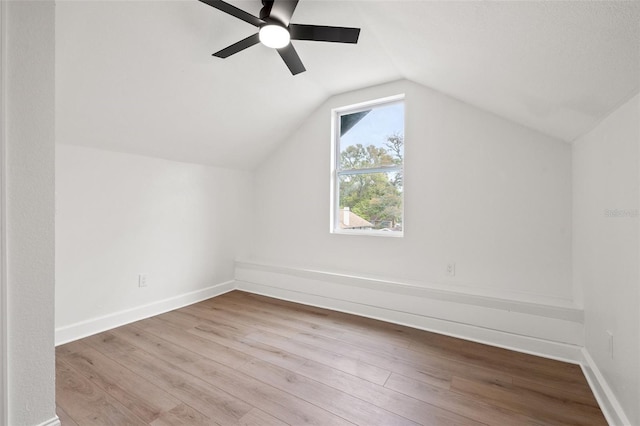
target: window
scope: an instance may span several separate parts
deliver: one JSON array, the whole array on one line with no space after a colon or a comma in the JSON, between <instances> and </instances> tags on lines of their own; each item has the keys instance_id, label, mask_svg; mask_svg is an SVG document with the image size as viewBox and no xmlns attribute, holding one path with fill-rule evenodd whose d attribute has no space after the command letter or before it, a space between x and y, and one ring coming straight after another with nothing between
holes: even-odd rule
<instances>
[{"instance_id":1,"label":"window","mask_svg":"<svg viewBox=\"0 0 640 426\"><path fill-rule=\"evenodd\" d=\"M403 177L404 155L404 96L397 96L372 102L333 110L332 210L331 232L336 233L374 235L403 236L403 210L404 184Z\"/></svg>"}]
</instances>

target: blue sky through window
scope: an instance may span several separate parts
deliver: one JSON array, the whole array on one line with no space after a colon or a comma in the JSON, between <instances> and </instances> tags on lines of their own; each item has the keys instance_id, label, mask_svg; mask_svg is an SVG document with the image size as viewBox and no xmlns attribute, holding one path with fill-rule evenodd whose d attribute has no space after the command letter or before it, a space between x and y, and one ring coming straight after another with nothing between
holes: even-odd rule
<instances>
[{"instance_id":1,"label":"blue sky through window","mask_svg":"<svg viewBox=\"0 0 640 426\"><path fill-rule=\"evenodd\" d=\"M375 108L345 134L340 139L340 144L341 150L351 145L362 144L363 146L374 145L377 147L384 147L387 137L394 134L404 134L404 103L397 103Z\"/></svg>"}]
</instances>

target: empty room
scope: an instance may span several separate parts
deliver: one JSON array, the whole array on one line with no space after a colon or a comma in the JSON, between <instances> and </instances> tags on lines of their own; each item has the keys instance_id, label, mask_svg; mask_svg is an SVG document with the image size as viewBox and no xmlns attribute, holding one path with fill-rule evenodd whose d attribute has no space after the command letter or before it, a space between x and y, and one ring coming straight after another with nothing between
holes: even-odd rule
<instances>
[{"instance_id":1,"label":"empty room","mask_svg":"<svg viewBox=\"0 0 640 426\"><path fill-rule=\"evenodd\" d=\"M105 1L2 0L0 4L1 70L0 279L1 424L11 426L140 425L383 425L640 425L640 1L625 1L191 0Z\"/></svg>"}]
</instances>

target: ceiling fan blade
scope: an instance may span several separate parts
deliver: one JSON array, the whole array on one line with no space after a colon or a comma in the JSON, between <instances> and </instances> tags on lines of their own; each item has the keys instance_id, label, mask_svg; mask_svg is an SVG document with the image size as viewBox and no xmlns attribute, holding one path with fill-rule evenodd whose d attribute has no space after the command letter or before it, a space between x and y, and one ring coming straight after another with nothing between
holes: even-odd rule
<instances>
[{"instance_id":1,"label":"ceiling fan blade","mask_svg":"<svg viewBox=\"0 0 640 426\"><path fill-rule=\"evenodd\" d=\"M306 71L306 70L301 60L292 44L291 43L283 48L277 50L280 55L289 69L293 75Z\"/></svg>"},{"instance_id":2,"label":"ceiling fan blade","mask_svg":"<svg viewBox=\"0 0 640 426\"><path fill-rule=\"evenodd\" d=\"M275 0L271 6L270 17L275 19L287 26L290 24L291 18L298 4L298 0Z\"/></svg>"},{"instance_id":3,"label":"ceiling fan blade","mask_svg":"<svg viewBox=\"0 0 640 426\"><path fill-rule=\"evenodd\" d=\"M350 43L357 43L359 37L360 29L358 28L324 26L310 25L290 24L289 28L292 40L305 40L329 42Z\"/></svg>"},{"instance_id":4,"label":"ceiling fan blade","mask_svg":"<svg viewBox=\"0 0 640 426\"><path fill-rule=\"evenodd\" d=\"M237 18L255 26L258 27L264 24L265 22L259 18L252 15L236 7L221 0L199 0L202 2Z\"/></svg>"},{"instance_id":5,"label":"ceiling fan blade","mask_svg":"<svg viewBox=\"0 0 640 426\"><path fill-rule=\"evenodd\" d=\"M258 32L232 45L213 54L213 56L222 58L226 58L232 55L259 43L259 37Z\"/></svg>"}]
</instances>

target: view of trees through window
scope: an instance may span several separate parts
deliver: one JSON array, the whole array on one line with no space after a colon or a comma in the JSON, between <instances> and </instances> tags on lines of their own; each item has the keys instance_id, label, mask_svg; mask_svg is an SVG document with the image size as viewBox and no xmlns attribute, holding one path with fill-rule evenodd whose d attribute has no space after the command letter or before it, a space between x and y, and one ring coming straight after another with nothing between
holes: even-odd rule
<instances>
[{"instance_id":1,"label":"view of trees through window","mask_svg":"<svg viewBox=\"0 0 640 426\"><path fill-rule=\"evenodd\" d=\"M403 174L404 152L404 105L400 101L391 104L378 106L368 110L340 114L339 157L336 164L337 174L338 216L334 222L342 229L357 230L377 230L393 232L403 232Z\"/></svg>"}]
</instances>

